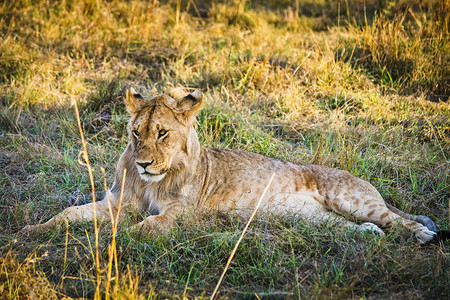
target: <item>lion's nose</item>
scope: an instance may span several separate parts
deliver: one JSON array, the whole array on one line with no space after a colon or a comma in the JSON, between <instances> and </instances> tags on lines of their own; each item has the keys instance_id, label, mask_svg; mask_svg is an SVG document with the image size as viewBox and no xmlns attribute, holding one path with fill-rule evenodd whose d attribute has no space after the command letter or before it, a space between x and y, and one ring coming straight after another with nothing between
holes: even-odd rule
<instances>
[{"instance_id":1,"label":"lion's nose","mask_svg":"<svg viewBox=\"0 0 450 300\"><path fill-rule=\"evenodd\" d=\"M145 170L147 166L151 165L154 161L153 159L152 161L148 162L140 162L136 161L136 165L137 164L143 168L145 169L143 170Z\"/></svg>"}]
</instances>

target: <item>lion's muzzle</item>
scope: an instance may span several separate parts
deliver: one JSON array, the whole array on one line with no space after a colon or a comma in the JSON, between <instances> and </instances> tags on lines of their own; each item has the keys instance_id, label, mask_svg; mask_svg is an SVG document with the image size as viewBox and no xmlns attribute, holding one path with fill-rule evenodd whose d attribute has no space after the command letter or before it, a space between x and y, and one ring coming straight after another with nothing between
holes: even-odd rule
<instances>
[{"instance_id":1,"label":"lion's muzzle","mask_svg":"<svg viewBox=\"0 0 450 300\"><path fill-rule=\"evenodd\" d=\"M138 172L142 179L146 181L152 182L156 182L159 181L165 177L167 170L167 168L161 168L165 164L162 164L154 165L154 159L150 161L136 161L136 167Z\"/></svg>"},{"instance_id":2,"label":"lion's muzzle","mask_svg":"<svg viewBox=\"0 0 450 300\"><path fill-rule=\"evenodd\" d=\"M148 162L140 162L136 161L136 164L141 167L145 170L148 167L146 166L151 166L149 165L153 164L154 160L154 158L152 161Z\"/></svg>"}]
</instances>

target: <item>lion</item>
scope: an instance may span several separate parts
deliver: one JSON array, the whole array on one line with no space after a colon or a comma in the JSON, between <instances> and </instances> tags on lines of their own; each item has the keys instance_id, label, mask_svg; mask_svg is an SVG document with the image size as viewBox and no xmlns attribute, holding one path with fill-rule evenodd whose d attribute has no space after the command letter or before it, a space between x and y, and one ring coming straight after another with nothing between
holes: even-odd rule
<instances>
[{"instance_id":1,"label":"lion","mask_svg":"<svg viewBox=\"0 0 450 300\"><path fill-rule=\"evenodd\" d=\"M24 231L38 231L47 229L64 221L94 220L94 208L97 218L108 220L117 212L120 204L122 211L133 209L152 214L134 226L139 230L166 230L171 228L179 215L188 210L197 212L204 211L235 212L243 216L249 216L262 194L272 174L276 174L261 204L262 213L286 214L293 213L316 224L332 220L341 226L358 231L369 231L383 235L383 229L399 223L414 233L419 243L424 244L437 239L439 232L431 219L425 216L417 216L405 213L385 202L377 190L368 182L358 178L345 171L312 164L297 164L239 150L207 148L200 145L196 130L196 117L203 107L202 94L198 89L181 99L176 100L165 93L147 100L132 88L127 91L125 102L130 118L127 127L129 142L116 167L114 183L103 201L70 207L43 224L25 226ZM127 174L123 182L124 169ZM344 217L351 216L351 220Z\"/></svg>"}]
</instances>

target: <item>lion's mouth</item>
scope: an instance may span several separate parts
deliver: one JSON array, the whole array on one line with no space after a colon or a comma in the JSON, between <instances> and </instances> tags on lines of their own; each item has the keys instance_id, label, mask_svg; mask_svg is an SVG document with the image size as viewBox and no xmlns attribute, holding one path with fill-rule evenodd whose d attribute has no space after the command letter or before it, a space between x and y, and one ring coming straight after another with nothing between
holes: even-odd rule
<instances>
[{"instance_id":1,"label":"lion's mouth","mask_svg":"<svg viewBox=\"0 0 450 300\"><path fill-rule=\"evenodd\" d=\"M146 171L145 170L142 174L141 172L141 175L158 176L162 175L168 172L167 171L167 170L162 170L158 173L153 173Z\"/></svg>"},{"instance_id":2,"label":"lion's mouth","mask_svg":"<svg viewBox=\"0 0 450 300\"><path fill-rule=\"evenodd\" d=\"M166 172L159 174L153 174L148 172L144 172L139 174L143 180L147 181L148 182L156 182L161 181L165 176L166 178Z\"/></svg>"},{"instance_id":3,"label":"lion's mouth","mask_svg":"<svg viewBox=\"0 0 450 300\"><path fill-rule=\"evenodd\" d=\"M160 171L160 173L158 174L152 173L145 171L141 173L140 172L140 177L144 180L148 182L157 182L163 179L166 175L167 171Z\"/></svg>"}]
</instances>

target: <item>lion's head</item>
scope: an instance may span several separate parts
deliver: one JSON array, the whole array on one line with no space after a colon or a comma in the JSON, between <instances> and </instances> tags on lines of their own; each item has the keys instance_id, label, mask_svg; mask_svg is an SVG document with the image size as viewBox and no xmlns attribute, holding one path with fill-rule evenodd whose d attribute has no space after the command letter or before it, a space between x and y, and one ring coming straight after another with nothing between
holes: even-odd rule
<instances>
[{"instance_id":1,"label":"lion's head","mask_svg":"<svg viewBox=\"0 0 450 300\"><path fill-rule=\"evenodd\" d=\"M196 116L202 107L202 94L197 90L178 101L165 94L147 100L130 88L127 93L125 104L131 117L128 127L128 133L133 146L135 163L138 172L143 180L150 182L157 182L165 178L167 174L180 168L187 163L189 156L200 147L195 147L198 142L194 127L196 122Z\"/></svg>"}]
</instances>

